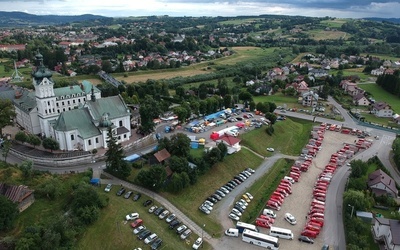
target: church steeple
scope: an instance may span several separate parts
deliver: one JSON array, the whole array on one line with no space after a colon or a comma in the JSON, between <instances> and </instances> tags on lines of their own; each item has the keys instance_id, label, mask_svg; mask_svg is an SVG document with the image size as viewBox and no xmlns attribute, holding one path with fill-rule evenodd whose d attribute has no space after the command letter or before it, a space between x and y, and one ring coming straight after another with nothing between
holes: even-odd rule
<instances>
[{"instance_id":1,"label":"church steeple","mask_svg":"<svg viewBox=\"0 0 400 250\"><path fill-rule=\"evenodd\" d=\"M36 80L36 84L40 84L44 78L46 78L50 80L52 76L52 74L50 70L44 66L43 61L43 57L38 50L35 56L35 63L36 67L33 71L32 73L32 77Z\"/></svg>"}]
</instances>

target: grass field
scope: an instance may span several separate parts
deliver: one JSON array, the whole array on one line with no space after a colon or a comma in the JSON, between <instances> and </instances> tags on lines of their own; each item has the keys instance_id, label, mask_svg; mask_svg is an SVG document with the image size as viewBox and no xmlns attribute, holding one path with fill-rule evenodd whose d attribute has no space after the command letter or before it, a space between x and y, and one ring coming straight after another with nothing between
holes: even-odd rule
<instances>
[{"instance_id":1,"label":"grass field","mask_svg":"<svg viewBox=\"0 0 400 250\"><path fill-rule=\"evenodd\" d=\"M262 20L259 18L239 18L237 19L233 19L231 20L218 22L219 24L224 25L237 25L249 23L256 22Z\"/></svg>"},{"instance_id":2,"label":"grass field","mask_svg":"<svg viewBox=\"0 0 400 250\"><path fill-rule=\"evenodd\" d=\"M293 165L294 161L285 159L279 159L269 171L261 178L256 181L247 191L255 197L256 197L257 202L251 202L241 217L243 221L249 223L253 223L260 213L265 207L265 203L276 188L281 180L288 172L290 167Z\"/></svg>"},{"instance_id":3,"label":"grass field","mask_svg":"<svg viewBox=\"0 0 400 250\"><path fill-rule=\"evenodd\" d=\"M334 28L340 28L343 24L347 22L347 20L345 19L332 19L334 20L328 19L330 20L325 20L321 21L321 24L323 24L327 26L327 27Z\"/></svg>"},{"instance_id":4,"label":"grass field","mask_svg":"<svg viewBox=\"0 0 400 250\"><path fill-rule=\"evenodd\" d=\"M395 114L396 113L400 113L400 98L390 93L389 93L376 84L360 84L358 86L367 92L369 92L373 97L376 101L383 101L389 104L392 108Z\"/></svg>"},{"instance_id":5,"label":"grass field","mask_svg":"<svg viewBox=\"0 0 400 250\"><path fill-rule=\"evenodd\" d=\"M153 214L148 214L148 207L142 205L143 201L151 198L142 195L139 201L135 202L131 199L127 199L114 195L118 187L114 187L111 192L107 194L110 200L109 205L101 211L100 219L90 226L86 232L82 236L82 240L78 241L77 249L133 249L139 247L146 250L150 247L143 242L137 239L136 235L133 234L129 223L125 223L124 217L129 213L138 212L143 220L145 225L151 232L155 232L159 237L163 239L162 249L169 250L178 250L189 249L198 236L192 233L187 242L180 239L179 235L177 235L175 231L168 228L168 224L165 220L161 220ZM204 249L211 249L211 246L205 244ZM103 186L98 191L104 193ZM161 205L156 202L156 205Z\"/></svg>"},{"instance_id":6,"label":"grass field","mask_svg":"<svg viewBox=\"0 0 400 250\"><path fill-rule=\"evenodd\" d=\"M313 124L311 121L300 120L292 118L287 118L286 120L277 122L273 125L274 129L274 134L270 137L265 131L266 126L261 127L263 128L253 130L252 132L241 135L242 144L250 148L256 152L262 155L267 156L271 154L265 149L268 147L272 147L276 150L284 154L293 155L298 155L301 151L301 150L307 142L309 138L309 134L312 128Z\"/></svg>"},{"instance_id":7,"label":"grass field","mask_svg":"<svg viewBox=\"0 0 400 250\"><path fill-rule=\"evenodd\" d=\"M288 108L292 108L297 107L297 108L302 107L302 105L298 103L298 101L297 97L290 96L286 96L284 95L280 92L267 96L254 96L253 99L255 103L262 102L273 102L278 106L282 106L285 104L286 104Z\"/></svg>"},{"instance_id":8,"label":"grass field","mask_svg":"<svg viewBox=\"0 0 400 250\"><path fill-rule=\"evenodd\" d=\"M233 178L238 173L249 167L257 169L263 160L262 159L243 147L242 150L235 154L225 157L224 161L217 164L205 175L199 177L198 182L193 186L176 195L168 193L162 193L162 195L170 201L189 217L199 225L206 224L206 231L210 234L215 234L217 238L222 235L224 230L218 222L220 218L216 218L214 214L206 215L199 210L198 207L208 196L214 193L216 189L217 189Z\"/></svg>"},{"instance_id":9,"label":"grass field","mask_svg":"<svg viewBox=\"0 0 400 250\"><path fill-rule=\"evenodd\" d=\"M341 38L343 39L351 37L350 36L348 33L340 31L336 31L330 30L332 31L322 30L317 29L315 30L311 30L304 33L306 33L310 35L312 39L319 41L320 40L337 40Z\"/></svg>"}]
</instances>

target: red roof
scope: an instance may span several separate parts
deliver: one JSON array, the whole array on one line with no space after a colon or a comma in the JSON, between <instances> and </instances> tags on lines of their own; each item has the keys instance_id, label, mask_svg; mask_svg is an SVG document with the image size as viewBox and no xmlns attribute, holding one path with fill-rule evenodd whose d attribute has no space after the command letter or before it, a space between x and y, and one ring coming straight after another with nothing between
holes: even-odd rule
<instances>
[{"instance_id":1,"label":"red roof","mask_svg":"<svg viewBox=\"0 0 400 250\"><path fill-rule=\"evenodd\" d=\"M241 140L235 137L225 134L218 139L225 141L228 145L232 146L235 145L235 144L240 142Z\"/></svg>"},{"instance_id":2,"label":"red roof","mask_svg":"<svg viewBox=\"0 0 400 250\"><path fill-rule=\"evenodd\" d=\"M154 157L159 161L157 162L161 162L171 157L170 153L165 149L163 149L159 151L154 154Z\"/></svg>"}]
</instances>

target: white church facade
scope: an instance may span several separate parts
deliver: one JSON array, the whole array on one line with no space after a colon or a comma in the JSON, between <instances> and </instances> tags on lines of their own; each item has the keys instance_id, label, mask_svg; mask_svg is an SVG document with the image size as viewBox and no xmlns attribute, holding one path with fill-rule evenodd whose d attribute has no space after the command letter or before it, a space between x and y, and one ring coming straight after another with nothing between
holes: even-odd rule
<instances>
[{"instance_id":1,"label":"white church facade","mask_svg":"<svg viewBox=\"0 0 400 250\"><path fill-rule=\"evenodd\" d=\"M84 81L79 85L74 85L55 89L51 71L43 65L43 56L37 52L36 57L36 66L32 73L33 84L35 89L34 91L23 89L3 91L0 95L0 98L5 98L10 99L14 103L16 115L16 122L29 133L49 137L56 139L59 143L61 150L80 150L89 151L98 148L107 147L107 140L108 129L111 128L114 135L118 138L118 142L128 141L131 136L131 132L130 111L120 95L102 98L100 90L93 85L88 81Z\"/></svg>"}]
</instances>

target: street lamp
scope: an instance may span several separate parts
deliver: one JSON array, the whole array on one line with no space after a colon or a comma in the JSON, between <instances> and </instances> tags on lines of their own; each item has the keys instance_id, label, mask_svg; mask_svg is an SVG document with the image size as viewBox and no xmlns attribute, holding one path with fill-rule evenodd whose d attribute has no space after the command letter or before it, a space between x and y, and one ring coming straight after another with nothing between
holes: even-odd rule
<instances>
[{"instance_id":1,"label":"street lamp","mask_svg":"<svg viewBox=\"0 0 400 250\"><path fill-rule=\"evenodd\" d=\"M203 235L205 224L203 224L202 231L202 238L201 236L202 239L202 243L203 241ZM204 245L205 244L202 244L202 249Z\"/></svg>"},{"instance_id":2,"label":"street lamp","mask_svg":"<svg viewBox=\"0 0 400 250\"><path fill-rule=\"evenodd\" d=\"M349 204L347 205L350 207L352 207L351 214L351 218L352 218L354 210L354 206L353 206Z\"/></svg>"}]
</instances>

